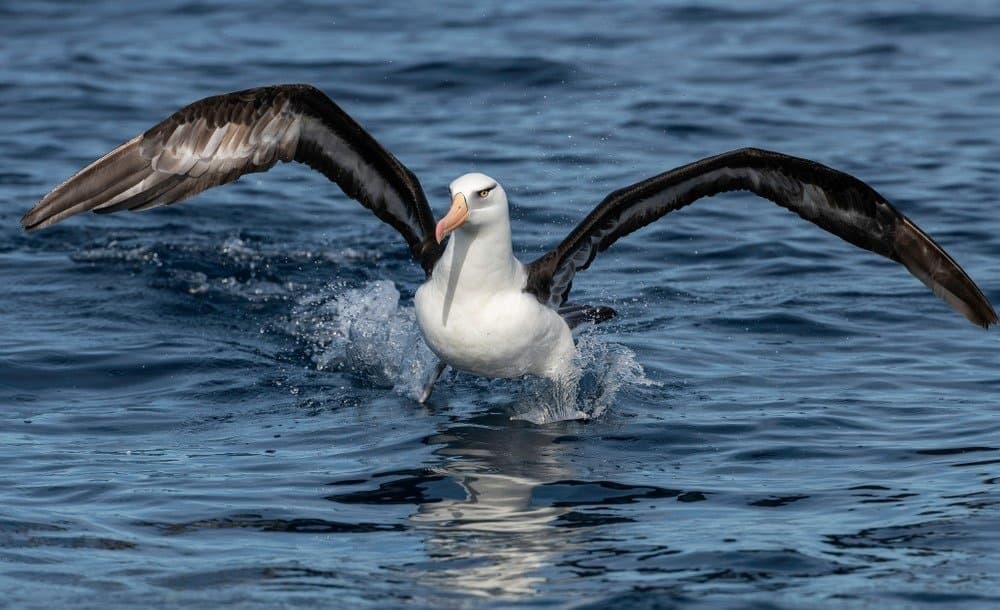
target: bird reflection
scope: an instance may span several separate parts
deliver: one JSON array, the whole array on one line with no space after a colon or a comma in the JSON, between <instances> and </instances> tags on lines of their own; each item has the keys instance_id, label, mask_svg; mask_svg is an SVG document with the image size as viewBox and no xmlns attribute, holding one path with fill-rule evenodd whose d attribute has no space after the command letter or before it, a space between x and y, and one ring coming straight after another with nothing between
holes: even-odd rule
<instances>
[{"instance_id":1,"label":"bird reflection","mask_svg":"<svg viewBox=\"0 0 1000 610\"><path fill-rule=\"evenodd\" d=\"M431 562L427 564L426 579L446 590L477 595L512 599L532 595L546 579L545 569L572 545L572 530L558 526L558 519L570 509L533 501L533 492L539 485L571 477L572 473L559 459L561 446L554 442L560 431L510 422L508 413L496 412L478 417L430 436L425 442L441 446L434 453L444 459L433 471L457 484L464 493L421 504L411 519L418 528L427 532L426 545Z\"/></svg>"}]
</instances>

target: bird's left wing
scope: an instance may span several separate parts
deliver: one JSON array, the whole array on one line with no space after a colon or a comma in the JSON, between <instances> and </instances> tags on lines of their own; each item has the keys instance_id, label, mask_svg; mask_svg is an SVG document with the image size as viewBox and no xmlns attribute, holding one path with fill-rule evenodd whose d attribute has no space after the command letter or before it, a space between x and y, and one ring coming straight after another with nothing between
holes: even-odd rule
<instances>
[{"instance_id":1,"label":"bird's left wing","mask_svg":"<svg viewBox=\"0 0 1000 610\"><path fill-rule=\"evenodd\" d=\"M884 199L880 194L859 179L812 161L768 151L748 148L728 152L675 169L611 193L554 249L529 265L526 290L532 293L544 304L557 308L566 301L576 271L589 267L597 254L622 237L701 198L729 191L747 190L776 203L852 244L901 263L936 294L973 323L986 327L998 321L995 311L983 293L955 261L925 233Z\"/></svg>"},{"instance_id":2,"label":"bird's left wing","mask_svg":"<svg viewBox=\"0 0 1000 610\"><path fill-rule=\"evenodd\" d=\"M82 169L43 198L20 221L26 230L40 229L82 212L108 213L126 209L139 210L179 202L209 188L231 182L244 174L266 171L280 161L299 161L319 171L403 235L412 253L428 274L443 250L434 238L435 222L417 177L326 95L310 85L274 85L210 97L191 104Z\"/></svg>"}]
</instances>

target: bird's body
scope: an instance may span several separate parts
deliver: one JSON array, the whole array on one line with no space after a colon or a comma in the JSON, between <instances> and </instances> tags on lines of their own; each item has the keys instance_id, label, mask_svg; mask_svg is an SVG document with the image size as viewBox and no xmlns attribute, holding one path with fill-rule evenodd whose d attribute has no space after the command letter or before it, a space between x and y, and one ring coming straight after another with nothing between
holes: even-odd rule
<instances>
[{"instance_id":1,"label":"bird's body","mask_svg":"<svg viewBox=\"0 0 1000 610\"><path fill-rule=\"evenodd\" d=\"M543 304L525 290L528 275L525 266L513 256L506 197L501 186L483 174L467 174L452 183L451 190L474 202L478 198L476 193L491 185L489 206L470 205L469 220L453 233L427 281L416 292L414 300L417 320L428 346L442 360L455 368L483 376L507 378L528 374L547 377L556 377L564 374L570 364L574 349L570 328L557 311Z\"/></svg>"},{"instance_id":2,"label":"bird's body","mask_svg":"<svg viewBox=\"0 0 1000 610\"><path fill-rule=\"evenodd\" d=\"M585 321L601 321L615 315L611 309L569 304L567 300L576 273L589 267L594 258L620 238L702 198L730 191L746 190L770 200L850 243L900 263L963 316L983 328L997 323L997 315L980 289L944 250L870 186L856 178L807 159L751 148L732 151L676 168L612 192L550 252L524 265L513 254L507 196L502 186L485 174L467 174L451 183L452 209L436 224L417 177L321 91L307 85L277 85L206 98L188 106L84 168L47 195L21 219L25 230L40 229L84 211L142 210L179 201L252 172L266 171L279 161L300 161L321 172L400 233L428 277L415 294L416 318L429 348L442 360L420 399L424 400L445 365L487 377L539 376L557 379L573 377L572 360L575 352L571 328Z\"/></svg>"},{"instance_id":3,"label":"bird's body","mask_svg":"<svg viewBox=\"0 0 1000 610\"><path fill-rule=\"evenodd\" d=\"M524 291L524 272L516 273L512 282L483 292L459 288L449 293L447 264L437 267L446 273L433 276L419 288L414 299L417 322L428 346L441 360L457 369L486 377L509 378L531 375L554 378L562 376L571 364L575 346L569 326L556 311L541 304L532 296ZM459 316L443 313L453 309L463 312Z\"/></svg>"}]
</instances>

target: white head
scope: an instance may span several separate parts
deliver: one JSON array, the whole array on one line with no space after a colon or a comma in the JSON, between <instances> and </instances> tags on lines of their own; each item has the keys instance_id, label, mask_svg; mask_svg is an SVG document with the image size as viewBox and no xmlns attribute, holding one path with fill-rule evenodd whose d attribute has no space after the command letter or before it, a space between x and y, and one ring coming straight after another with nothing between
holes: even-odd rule
<instances>
[{"instance_id":1,"label":"white head","mask_svg":"<svg viewBox=\"0 0 1000 610\"><path fill-rule=\"evenodd\" d=\"M464 231L476 232L481 228L487 226L497 226L499 220L505 221L501 226L509 226L508 215L508 201L503 187L495 180L481 173L469 173L458 178L449 185L452 202L450 210L438 223L436 229L436 238L439 243L450 233L460 228Z\"/></svg>"}]
</instances>

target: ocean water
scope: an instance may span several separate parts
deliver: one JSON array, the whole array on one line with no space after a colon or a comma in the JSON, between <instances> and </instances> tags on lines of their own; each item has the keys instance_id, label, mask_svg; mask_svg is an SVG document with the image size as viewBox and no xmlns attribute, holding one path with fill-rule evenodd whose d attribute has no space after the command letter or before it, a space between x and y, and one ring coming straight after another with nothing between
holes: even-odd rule
<instances>
[{"instance_id":1,"label":"ocean water","mask_svg":"<svg viewBox=\"0 0 1000 610\"><path fill-rule=\"evenodd\" d=\"M176 206L139 214L87 215L28 236L17 225L23 212L70 173L189 102L208 95L269 83L309 82L325 90L419 175L437 214L447 208L447 183L465 171L483 171L499 179L510 193L516 250L527 261L556 244L607 192L672 167L748 144L815 159L868 181L944 245L996 303L1000 300L1000 6L995 2L542 2L216 2L8 2L0 8L0 608L263 607L833 608L997 607L1000 597L1000 336L969 325L899 267L839 241L775 206L743 193L702 201L618 243L575 280L575 301L615 306L620 316L580 337L585 382L579 401L590 421L550 421L539 384L448 375L425 407L410 398L428 357L412 322L412 296L422 277L396 234L304 166L282 166Z\"/></svg>"}]
</instances>

